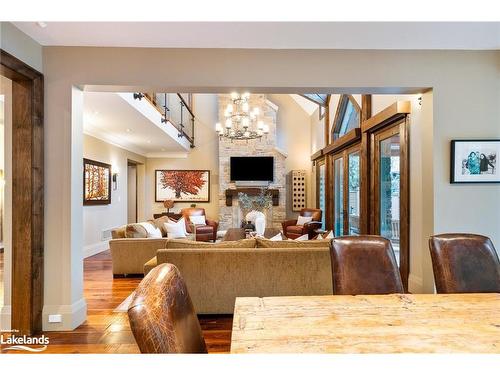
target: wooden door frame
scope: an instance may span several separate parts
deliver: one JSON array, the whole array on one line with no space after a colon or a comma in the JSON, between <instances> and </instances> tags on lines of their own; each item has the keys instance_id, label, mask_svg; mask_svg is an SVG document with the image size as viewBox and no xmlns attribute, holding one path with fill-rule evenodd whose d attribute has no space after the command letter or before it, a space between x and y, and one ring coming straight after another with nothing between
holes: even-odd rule
<instances>
[{"instance_id":1,"label":"wooden door frame","mask_svg":"<svg viewBox=\"0 0 500 375\"><path fill-rule=\"evenodd\" d=\"M409 263L409 208L410 204L409 189L409 120L408 115L404 117L386 125L382 128L370 133L370 144L372 165L370 179L370 232L376 234L380 233L380 201L379 196L380 190L378 182L380 163L378 155L380 141L388 138L399 133L400 139L400 243L400 271L405 291L408 291Z\"/></svg>"},{"instance_id":2,"label":"wooden door frame","mask_svg":"<svg viewBox=\"0 0 500 375\"><path fill-rule=\"evenodd\" d=\"M340 235L348 235L349 229L348 205L349 189L349 155L357 152L361 158L361 143L357 142L330 155L330 159L332 174L331 194L333 199L335 197L333 180L335 171L334 162L341 157L343 160L342 170L343 178L343 200L342 204L343 210L343 233ZM335 223L335 214L333 213L334 203L332 198L332 229ZM361 226L361 220L365 219L360 217L360 228ZM360 172L360 185L361 183L361 170ZM361 186L360 188L360 199L361 197Z\"/></svg>"},{"instance_id":3,"label":"wooden door frame","mask_svg":"<svg viewBox=\"0 0 500 375\"><path fill-rule=\"evenodd\" d=\"M18 334L31 334L42 330L44 243L44 186L43 115L44 98L43 75L39 72L0 48L0 74L12 81L12 206L16 208L12 212L12 276L11 329L16 330Z\"/></svg>"},{"instance_id":4,"label":"wooden door frame","mask_svg":"<svg viewBox=\"0 0 500 375\"><path fill-rule=\"evenodd\" d=\"M325 174L324 179L325 187L324 185L325 193L325 211L326 209L326 187L327 183L326 178L326 157L322 157L324 158L317 159L315 162L316 173L316 208L319 208L320 204L319 190L320 184L320 170L321 166L325 166ZM323 213L324 216L327 213Z\"/></svg>"}]
</instances>

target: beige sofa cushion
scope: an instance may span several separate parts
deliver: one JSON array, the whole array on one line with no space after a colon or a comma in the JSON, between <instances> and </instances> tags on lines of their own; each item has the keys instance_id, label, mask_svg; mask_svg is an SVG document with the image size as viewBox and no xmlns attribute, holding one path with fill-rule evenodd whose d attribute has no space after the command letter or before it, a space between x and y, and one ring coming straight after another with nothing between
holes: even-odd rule
<instances>
[{"instance_id":1,"label":"beige sofa cushion","mask_svg":"<svg viewBox=\"0 0 500 375\"><path fill-rule=\"evenodd\" d=\"M272 241L267 239L257 238L257 248L278 248L282 249L295 248L329 248L330 240L316 240L298 241L294 240Z\"/></svg>"},{"instance_id":2,"label":"beige sofa cushion","mask_svg":"<svg viewBox=\"0 0 500 375\"><path fill-rule=\"evenodd\" d=\"M142 274L144 270L144 264L150 260L155 256L158 249L164 249L166 245L167 239L161 238L124 238L122 239L113 239L109 242L112 258L113 274Z\"/></svg>"},{"instance_id":3,"label":"beige sofa cushion","mask_svg":"<svg viewBox=\"0 0 500 375\"><path fill-rule=\"evenodd\" d=\"M256 239L244 239L236 241L225 241L214 243L205 242L188 240L180 239L172 239L167 241L166 249L203 249L226 248L230 248L234 249L239 248L256 248Z\"/></svg>"},{"instance_id":4,"label":"beige sofa cushion","mask_svg":"<svg viewBox=\"0 0 500 375\"><path fill-rule=\"evenodd\" d=\"M144 264L144 269L143 267L144 272L144 276L145 276L153 269L157 266L157 258L155 255L154 257Z\"/></svg>"},{"instance_id":5,"label":"beige sofa cushion","mask_svg":"<svg viewBox=\"0 0 500 375\"><path fill-rule=\"evenodd\" d=\"M147 238L147 232L145 228L141 225L137 223L132 223L134 224L127 224L125 234L126 238Z\"/></svg>"},{"instance_id":6,"label":"beige sofa cushion","mask_svg":"<svg viewBox=\"0 0 500 375\"><path fill-rule=\"evenodd\" d=\"M200 314L233 314L235 299L241 297L296 296L319 295L332 295L332 279L329 249L325 247L302 248L234 249L229 248L207 249L171 249L157 250L157 263L171 263L176 265L187 285L196 312Z\"/></svg>"}]
</instances>

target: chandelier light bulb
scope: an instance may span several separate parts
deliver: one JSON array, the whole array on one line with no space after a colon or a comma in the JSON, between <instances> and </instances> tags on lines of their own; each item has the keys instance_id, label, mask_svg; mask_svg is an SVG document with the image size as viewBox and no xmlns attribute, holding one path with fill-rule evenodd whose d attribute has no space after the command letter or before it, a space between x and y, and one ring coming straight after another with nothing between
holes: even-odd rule
<instances>
[{"instance_id":1,"label":"chandelier light bulb","mask_svg":"<svg viewBox=\"0 0 500 375\"><path fill-rule=\"evenodd\" d=\"M258 116L260 113L260 109L257 107L256 106L253 110L253 114L256 116Z\"/></svg>"},{"instance_id":2,"label":"chandelier light bulb","mask_svg":"<svg viewBox=\"0 0 500 375\"><path fill-rule=\"evenodd\" d=\"M249 126L249 118L245 117L244 119L243 117L242 124L244 128L248 128Z\"/></svg>"},{"instance_id":3,"label":"chandelier light bulb","mask_svg":"<svg viewBox=\"0 0 500 375\"><path fill-rule=\"evenodd\" d=\"M215 127L216 131L220 133L221 132L223 131L221 123L217 122Z\"/></svg>"},{"instance_id":4,"label":"chandelier light bulb","mask_svg":"<svg viewBox=\"0 0 500 375\"><path fill-rule=\"evenodd\" d=\"M247 99L251 98L250 97L250 93L249 92L245 92L242 96L242 98Z\"/></svg>"},{"instance_id":5,"label":"chandelier light bulb","mask_svg":"<svg viewBox=\"0 0 500 375\"><path fill-rule=\"evenodd\" d=\"M259 130L263 130L264 129L264 125L263 121L258 121L258 128Z\"/></svg>"},{"instance_id":6,"label":"chandelier light bulb","mask_svg":"<svg viewBox=\"0 0 500 375\"><path fill-rule=\"evenodd\" d=\"M232 123L231 119L227 119L225 123L226 128L229 129L232 127Z\"/></svg>"},{"instance_id":7,"label":"chandelier light bulb","mask_svg":"<svg viewBox=\"0 0 500 375\"><path fill-rule=\"evenodd\" d=\"M236 100L238 97L239 96L237 92L232 92L231 94L231 98L232 100Z\"/></svg>"},{"instance_id":8,"label":"chandelier light bulb","mask_svg":"<svg viewBox=\"0 0 500 375\"><path fill-rule=\"evenodd\" d=\"M233 105L231 104L229 104L226 109L226 112L231 113L233 112Z\"/></svg>"},{"instance_id":9,"label":"chandelier light bulb","mask_svg":"<svg viewBox=\"0 0 500 375\"><path fill-rule=\"evenodd\" d=\"M248 112L249 110L249 106L248 102L244 102L242 106L242 108L244 112Z\"/></svg>"},{"instance_id":10,"label":"chandelier light bulb","mask_svg":"<svg viewBox=\"0 0 500 375\"><path fill-rule=\"evenodd\" d=\"M264 134L268 134L269 132L269 127L268 125L264 125L263 130Z\"/></svg>"}]
</instances>

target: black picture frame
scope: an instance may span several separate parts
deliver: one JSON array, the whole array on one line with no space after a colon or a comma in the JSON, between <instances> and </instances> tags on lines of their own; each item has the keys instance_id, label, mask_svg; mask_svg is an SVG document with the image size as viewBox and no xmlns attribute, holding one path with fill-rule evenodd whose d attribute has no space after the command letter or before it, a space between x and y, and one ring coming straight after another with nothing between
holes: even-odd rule
<instances>
[{"instance_id":1,"label":"black picture frame","mask_svg":"<svg viewBox=\"0 0 500 375\"><path fill-rule=\"evenodd\" d=\"M112 178L111 165L106 163L84 158L83 161L83 205L86 206L103 205L107 205L111 204L111 186ZM86 165L90 165L100 167L106 169L108 190L107 199L87 199L86 194Z\"/></svg>"},{"instance_id":2,"label":"black picture frame","mask_svg":"<svg viewBox=\"0 0 500 375\"><path fill-rule=\"evenodd\" d=\"M489 184L500 183L500 171L498 168L498 159L500 155L500 139L458 139L451 140L450 151L450 184ZM467 153L469 159L473 152L480 154L477 160L478 165L474 166L473 170L468 165L469 161L465 157ZM488 170L492 168L492 173L483 173L485 163ZM489 159L493 154L495 158L494 162ZM456 172L461 169L469 174ZM484 154L487 162L482 162ZM475 173L478 167L480 173ZM471 174L471 169L473 173Z\"/></svg>"}]
</instances>

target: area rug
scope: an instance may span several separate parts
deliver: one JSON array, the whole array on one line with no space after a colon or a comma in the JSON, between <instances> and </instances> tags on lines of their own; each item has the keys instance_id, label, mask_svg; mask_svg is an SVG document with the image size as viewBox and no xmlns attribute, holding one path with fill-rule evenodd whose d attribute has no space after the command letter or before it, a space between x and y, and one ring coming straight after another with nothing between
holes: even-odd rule
<instances>
[{"instance_id":1,"label":"area rug","mask_svg":"<svg viewBox=\"0 0 500 375\"><path fill-rule=\"evenodd\" d=\"M118 313L126 313L128 310L130 304L135 294L135 291L134 291L116 308L112 311Z\"/></svg>"}]
</instances>

